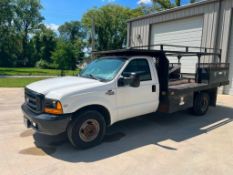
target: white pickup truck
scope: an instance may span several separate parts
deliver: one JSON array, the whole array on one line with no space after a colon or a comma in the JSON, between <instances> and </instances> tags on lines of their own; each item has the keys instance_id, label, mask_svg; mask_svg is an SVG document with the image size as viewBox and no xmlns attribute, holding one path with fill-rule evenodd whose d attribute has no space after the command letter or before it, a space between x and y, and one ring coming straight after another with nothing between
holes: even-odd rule
<instances>
[{"instance_id":1,"label":"white pickup truck","mask_svg":"<svg viewBox=\"0 0 233 175\"><path fill-rule=\"evenodd\" d=\"M216 106L217 87L228 83L228 73L229 65L220 63L198 64L196 72L193 76L188 78L180 72L180 63L170 65L166 55L170 53L177 54L180 61L181 56L187 56L191 54L198 56L199 58L210 53L204 52L175 52L165 51L162 47L158 50L132 49L119 50L97 53L100 57L91 63L77 76L73 76L54 78L39 81L26 86L25 91L25 103L21 106L24 113L24 120L27 127L31 127L39 132L50 135L55 135L66 132L71 144L79 148L88 148L96 145L100 143L104 137L106 128L119 121L146 114L156 112L156 111L170 113L190 108L192 108L193 113L197 115L204 115L208 109L209 105Z\"/></svg>"}]
</instances>

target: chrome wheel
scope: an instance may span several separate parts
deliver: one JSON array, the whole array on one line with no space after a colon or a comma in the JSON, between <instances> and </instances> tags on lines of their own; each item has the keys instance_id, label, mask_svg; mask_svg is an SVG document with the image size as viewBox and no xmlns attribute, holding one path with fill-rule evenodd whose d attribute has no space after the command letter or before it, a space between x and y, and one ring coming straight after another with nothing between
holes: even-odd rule
<instances>
[{"instance_id":1,"label":"chrome wheel","mask_svg":"<svg viewBox=\"0 0 233 175\"><path fill-rule=\"evenodd\" d=\"M79 133L79 135L83 142L90 142L96 139L100 131L100 126L98 121L94 119L89 119L84 122L83 123L80 128Z\"/></svg>"}]
</instances>

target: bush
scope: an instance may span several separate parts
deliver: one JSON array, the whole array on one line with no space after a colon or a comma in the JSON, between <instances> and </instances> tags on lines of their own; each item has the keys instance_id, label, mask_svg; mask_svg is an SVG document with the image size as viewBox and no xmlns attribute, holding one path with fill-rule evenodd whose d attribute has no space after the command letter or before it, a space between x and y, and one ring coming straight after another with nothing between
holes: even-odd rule
<instances>
[{"instance_id":1,"label":"bush","mask_svg":"<svg viewBox=\"0 0 233 175\"><path fill-rule=\"evenodd\" d=\"M36 62L36 66L37 68L48 69L56 69L58 66L57 65L53 63L49 63L46 61L42 59L40 59L40 60Z\"/></svg>"}]
</instances>

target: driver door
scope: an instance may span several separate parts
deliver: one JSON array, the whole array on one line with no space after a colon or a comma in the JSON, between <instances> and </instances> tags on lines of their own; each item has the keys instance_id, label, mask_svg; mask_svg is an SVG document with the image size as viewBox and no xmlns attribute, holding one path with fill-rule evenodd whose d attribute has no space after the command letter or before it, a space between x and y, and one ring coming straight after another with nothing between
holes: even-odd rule
<instances>
[{"instance_id":1,"label":"driver door","mask_svg":"<svg viewBox=\"0 0 233 175\"><path fill-rule=\"evenodd\" d=\"M149 63L147 58L135 58L130 61L123 71L121 75L122 76L126 76L133 72L139 74L140 80L140 86L136 88L134 87L129 86L117 87L117 98L118 114L119 120L123 120L129 118L145 114L153 112L157 109L159 101L158 96L159 98L158 89L158 81L156 72L153 72L154 70Z\"/></svg>"}]
</instances>

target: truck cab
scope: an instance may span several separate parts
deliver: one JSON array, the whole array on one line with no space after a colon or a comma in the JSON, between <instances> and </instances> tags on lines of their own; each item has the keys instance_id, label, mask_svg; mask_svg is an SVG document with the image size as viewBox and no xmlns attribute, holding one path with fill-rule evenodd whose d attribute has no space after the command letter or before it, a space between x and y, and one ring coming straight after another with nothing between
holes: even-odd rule
<instances>
[{"instance_id":1,"label":"truck cab","mask_svg":"<svg viewBox=\"0 0 233 175\"><path fill-rule=\"evenodd\" d=\"M38 132L50 135L57 135L66 132L69 139L72 145L79 148L88 148L96 145L100 143L104 137L107 127L119 121L155 112L162 112L171 113L189 108L193 108L194 114L203 115L207 112L209 105L215 105L216 101L217 87L228 83L227 78L227 74L219 78L219 81L212 83L204 82L204 80L209 81L208 65L204 71L207 75L202 75L203 71L198 69L193 79L189 79L181 78L179 70L169 63L164 50L127 49L121 50L102 52L96 53L97 58L83 69L78 76L69 77L60 77L39 81L26 86L25 91L25 102L22 106L26 126L34 129ZM227 66L222 66L217 72L222 71L227 73ZM200 76L205 77L200 79Z\"/></svg>"},{"instance_id":2,"label":"truck cab","mask_svg":"<svg viewBox=\"0 0 233 175\"><path fill-rule=\"evenodd\" d=\"M44 80L30 84L25 89L25 94L26 102L23 106L23 111L26 111L25 118L26 122L39 132L51 135L55 135L66 132L71 121L79 120L80 114L87 116L85 113L90 113L94 115L98 115L101 120L104 120L104 131L107 125L108 126L118 121L145 114L154 112L157 110L159 103L159 85L157 73L155 65L155 60L147 56L134 56L130 57L112 56L107 57L100 57L91 63L76 77L67 77L55 78ZM85 124L93 128L97 121L93 121ZM38 111L38 103L32 103L40 100L37 96L41 96L41 106ZM99 125L96 129L101 130Z\"/></svg>"}]
</instances>

